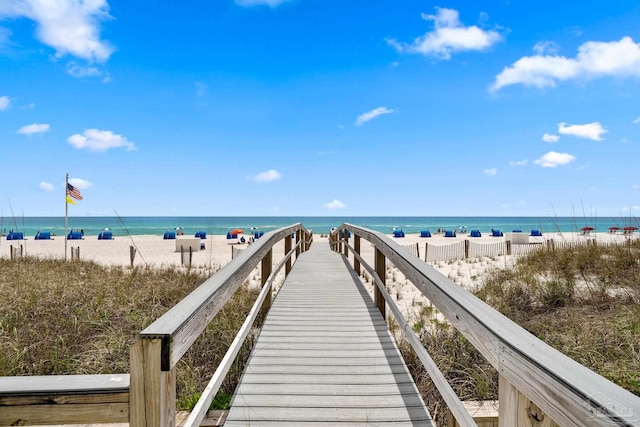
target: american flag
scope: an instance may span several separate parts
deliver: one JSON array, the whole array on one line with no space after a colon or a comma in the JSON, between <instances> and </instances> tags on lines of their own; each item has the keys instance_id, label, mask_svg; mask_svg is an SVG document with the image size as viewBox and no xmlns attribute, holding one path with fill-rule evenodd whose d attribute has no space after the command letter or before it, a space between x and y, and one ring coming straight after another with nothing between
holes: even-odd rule
<instances>
[{"instance_id":1,"label":"american flag","mask_svg":"<svg viewBox=\"0 0 640 427\"><path fill-rule=\"evenodd\" d=\"M72 185L68 183L67 186L67 194L72 197L78 200L83 200L83 197L78 189Z\"/></svg>"}]
</instances>

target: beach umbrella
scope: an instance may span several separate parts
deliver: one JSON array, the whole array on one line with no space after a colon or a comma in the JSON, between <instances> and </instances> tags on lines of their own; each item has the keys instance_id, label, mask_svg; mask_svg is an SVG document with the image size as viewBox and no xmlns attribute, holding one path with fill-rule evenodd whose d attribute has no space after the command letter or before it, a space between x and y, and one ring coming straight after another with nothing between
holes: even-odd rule
<instances>
[{"instance_id":1,"label":"beach umbrella","mask_svg":"<svg viewBox=\"0 0 640 427\"><path fill-rule=\"evenodd\" d=\"M240 229L235 229L231 231L231 234L243 234L244 232L244 230Z\"/></svg>"},{"instance_id":2,"label":"beach umbrella","mask_svg":"<svg viewBox=\"0 0 640 427\"><path fill-rule=\"evenodd\" d=\"M625 231L634 231L638 229L638 227L632 226L627 226L622 229Z\"/></svg>"},{"instance_id":3,"label":"beach umbrella","mask_svg":"<svg viewBox=\"0 0 640 427\"><path fill-rule=\"evenodd\" d=\"M595 228L587 226L580 229L583 231L591 231L595 230Z\"/></svg>"},{"instance_id":4,"label":"beach umbrella","mask_svg":"<svg viewBox=\"0 0 640 427\"><path fill-rule=\"evenodd\" d=\"M620 230L620 227L614 226L613 227L609 227L610 232L611 231L615 231Z\"/></svg>"}]
</instances>

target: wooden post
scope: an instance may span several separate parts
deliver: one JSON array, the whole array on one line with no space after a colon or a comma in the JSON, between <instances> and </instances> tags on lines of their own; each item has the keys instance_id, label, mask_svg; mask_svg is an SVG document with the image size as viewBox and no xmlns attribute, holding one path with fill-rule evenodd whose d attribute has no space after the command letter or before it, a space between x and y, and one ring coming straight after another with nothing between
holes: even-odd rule
<instances>
[{"instance_id":1,"label":"wooden post","mask_svg":"<svg viewBox=\"0 0 640 427\"><path fill-rule=\"evenodd\" d=\"M261 285L264 286L268 278L272 271L272 253L273 249L270 249L261 262ZM261 311L262 317L263 322L269 310L271 305L271 292L269 292L264 302Z\"/></svg>"},{"instance_id":2,"label":"wooden post","mask_svg":"<svg viewBox=\"0 0 640 427\"><path fill-rule=\"evenodd\" d=\"M344 237L344 254L348 259L348 247L349 235L349 231L345 229L343 229Z\"/></svg>"},{"instance_id":3,"label":"wooden post","mask_svg":"<svg viewBox=\"0 0 640 427\"><path fill-rule=\"evenodd\" d=\"M300 229L296 231L296 245L300 242L301 236L301 231ZM301 250L300 246L297 246L296 253L296 260L297 260L301 252Z\"/></svg>"},{"instance_id":4,"label":"wooden post","mask_svg":"<svg viewBox=\"0 0 640 427\"><path fill-rule=\"evenodd\" d=\"M499 410L498 427L510 427L517 426L518 391L510 382L501 375L499 375Z\"/></svg>"},{"instance_id":5,"label":"wooden post","mask_svg":"<svg viewBox=\"0 0 640 427\"><path fill-rule=\"evenodd\" d=\"M360 255L360 251L361 251L360 247L361 245L360 236L356 235L354 237L354 250L356 254ZM354 269L359 276L361 273L361 267L360 262L354 255Z\"/></svg>"},{"instance_id":6,"label":"wooden post","mask_svg":"<svg viewBox=\"0 0 640 427\"><path fill-rule=\"evenodd\" d=\"M424 257L424 261L427 262L428 252L428 244L429 243L425 242L425 248Z\"/></svg>"},{"instance_id":7,"label":"wooden post","mask_svg":"<svg viewBox=\"0 0 640 427\"><path fill-rule=\"evenodd\" d=\"M419 259L420 257L419 248L419 244L417 241L416 246L416 255Z\"/></svg>"},{"instance_id":8,"label":"wooden post","mask_svg":"<svg viewBox=\"0 0 640 427\"><path fill-rule=\"evenodd\" d=\"M161 370L161 355L162 339L139 339L131 348L130 404L130 426L135 427L154 427L175 426L176 408L176 367L166 371Z\"/></svg>"},{"instance_id":9,"label":"wooden post","mask_svg":"<svg viewBox=\"0 0 640 427\"><path fill-rule=\"evenodd\" d=\"M507 255L511 255L512 254L511 245L511 240L506 240L506 247Z\"/></svg>"},{"instance_id":10,"label":"wooden post","mask_svg":"<svg viewBox=\"0 0 640 427\"><path fill-rule=\"evenodd\" d=\"M386 260L384 255L377 247L375 250L375 270L381 281L383 285L386 285ZM386 321L386 307L384 297L376 285L375 287L374 298L374 302L377 307L382 315L382 316Z\"/></svg>"},{"instance_id":11,"label":"wooden post","mask_svg":"<svg viewBox=\"0 0 640 427\"><path fill-rule=\"evenodd\" d=\"M134 261L136 254L137 250L136 249L134 246L130 246L130 262L132 269L134 265Z\"/></svg>"},{"instance_id":12,"label":"wooden post","mask_svg":"<svg viewBox=\"0 0 640 427\"><path fill-rule=\"evenodd\" d=\"M559 427L559 425L539 408L539 407L501 375L499 377L499 408L498 427L510 427L514 426L521 427Z\"/></svg>"},{"instance_id":13,"label":"wooden post","mask_svg":"<svg viewBox=\"0 0 640 427\"><path fill-rule=\"evenodd\" d=\"M465 239L464 242L464 259L468 259L469 257L469 253L470 241L467 239Z\"/></svg>"},{"instance_id":14,"label":"wooden post","mask_svg":"<svg viewBox=\"0 0 640 427\"><path fill-rule=\"evenodd\" d=\"M285 236L284 248L284 252L285 256L291 251L292 243L292 239L290 235ZM288 275L291 270L292 266L291 258L290 258L286 261L285 270L285 276L289 276Z\"/></svg>"}]
</instances>

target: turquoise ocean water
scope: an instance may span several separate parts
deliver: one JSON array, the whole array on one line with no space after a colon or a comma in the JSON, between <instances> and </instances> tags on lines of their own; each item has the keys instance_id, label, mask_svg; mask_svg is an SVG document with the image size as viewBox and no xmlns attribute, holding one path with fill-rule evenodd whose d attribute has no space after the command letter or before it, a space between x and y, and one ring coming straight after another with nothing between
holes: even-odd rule
<instances>
[{"instance_id":1,"label":"turquoise ocean water","mask_svg":"<svg viewBox=\"0 0 640 427\"><path fill-rule=\"evenodd\" d=\"M574 232L585 226L592 226L599 232L605 232L612 226L639 226L639 219L634 217L458 217L266 217L151 217L69 217L68 223L69 229L84 230L85 236L97 236L103 228L110 228L115 236L132 235L163 235L165 231L181 226L187 236L201 230L216 235L225 235L230 229L239 228L250 234L253 227L266 232L295 223L300 222L317 234L327 233L331 228L346 222L388 234L392 233L394 227L401 229L407 234L419 233L427 228L434 233L437 229L458 229L465 226L468 231L475 229L488 233L492 228L504 231L520 229L524 232L536 229L546 232ZM60 236L64 235L65 225L65 217L2 217L0 225L3 235L12 230L22 231L26 237L33 237L38 230L47 231Z\"/></svg>"}]
</instances>

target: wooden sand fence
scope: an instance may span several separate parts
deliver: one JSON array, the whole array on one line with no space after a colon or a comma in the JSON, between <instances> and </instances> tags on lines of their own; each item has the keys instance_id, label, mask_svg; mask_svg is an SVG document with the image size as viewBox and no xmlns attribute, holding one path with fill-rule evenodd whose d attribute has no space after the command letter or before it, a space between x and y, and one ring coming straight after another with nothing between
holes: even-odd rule
<instances>
[{"instance_id":1,"label":"wooden sand fence","mask_svg":"<svg viewBox=\"0 0 640 427\"><path fill-rule=\"evenodd\" d=\"M446 318L483 356L499 373L498 425L502 427L605 426L640 426L640 398L589 369L548 345L476 297L441 274L387 236L368 229L344 223L329 237L332 248L351 261L356 274L361 274L364 268L375 282L374 302L385 318L387 307L391 310L397 324L428 373L459 426L477 426L427 351L386 290L386 263L392 263ZM360 255L361 239L371 243L375 248L372 260L364 260ZM353 240L349 236L344 230L353 234Z\"/></svg>"},{"instance_id":2,"label":"wooden sand fence","mask_svg":"<svg viewBox=\"0 0 640 427\"><path fill-rule=\"evenodd\" d=\"M586 239L573 241L557 240L550 239L544 242L521 244L514 244L509 240L496 241L488 243L466 239L442 244L420 243L401 245L406 251L428 263L443 262L482 258L492 258L509 255L516 257L523 257L537 250L549 249L558 250L588 245L609 246L623 245L627 242L597 242L593 239Z\"/></svg>"}]
</instances>

